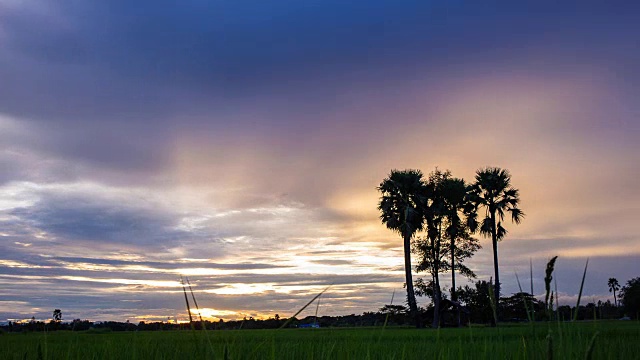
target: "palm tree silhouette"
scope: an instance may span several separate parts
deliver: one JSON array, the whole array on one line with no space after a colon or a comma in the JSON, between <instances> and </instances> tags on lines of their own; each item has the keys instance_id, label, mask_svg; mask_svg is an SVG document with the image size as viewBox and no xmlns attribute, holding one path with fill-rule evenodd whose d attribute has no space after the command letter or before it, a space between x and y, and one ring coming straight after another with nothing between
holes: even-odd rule
<instances>
[{"instance_id":1,"label":"palm tree silhouette","mask_svg":"<svg viewBox=\"0 0 640 360\"><path fill-rule=\"evenodd\" d=\"M487 167L476 172L475 182L472 187L470 199L474 204L476 211L482 206L485 210L485 215L480 224L480 233L492 239L495 282L494 297L496 304L496 310L500 297L500 284L498 258L497 242L506 236L507 231L502 225L506 212L510 213L512 222L519 224L525 215L518 207L520 201L519 196L519 191L511 186L511 175L507 170L495 167ZM469 218L469 225L472 230L476 229L478 224L476 220L477 212L474 212Z\"/></svg>"},{"instance_id":2,"label":"palm tree silhouette","mask_svg":"<svg viewBox=\"0 0 640 360\"><path fill-rule=\"evenodd\" d=\"M460 217L460 213L465 207L465 203L468 198L467 196L467 188L463 180L458 178L451 178L444 180L442 188L445 205L444 215L448 223L445 231L451 240L450 247L452 277L451 300L456 301L455 290L455 242L461 229L462 222Z\"/></svg>"},{"instance_id":3,"label":"palm tree silhouette","mask_svg":"<svg viewBox=\"0 0 640 360\"><path fill-rule=\"evenodd\" d=\"M427 236L429 243L428 247L430 250L431 254L427 255L430 259L432 276L434 315L432 327L439 327L440 323L440 305L442 298L439 274L442 271L446 271L446 265L443 257L445 252L448 250L443 242L446 233L447 213L446 185L448 180L452 179L450 170L442 171L436 168L434 172L430 173L429 177L425 184L426 192L428 200L428 206L424 206L427 229Z\"/></svg>"},{"instance_id":4,"label":"palm tree silhouette","mask_svg":"<svg viewBox=\"0 0 640 360\"><path fill-rule=\"evenodd\" d=\"M455 273L456 267L455 263L456 253L456 241L466 229L461 217L471 215L474 209L473 205L468 195L470 190L463 179L457 178L444 178L442 185L442 193L444 201L444 216L447 221L447 225L445 232L448 236L450 240L451 272L452 277L451 296L451 301L457 301L456 290Z\"/></svg>"},{"instance_id":5,"label":"palm tree silhouette","mask_svg":"<svg viewBox=\"0 0 640 360\"><path fill-rule=\"evenodd\" d=\"M611 292L613 292L614 296L614 303L616 307L618 306L617 302L616 291L617 291L621 288L620 287L618 280L615 278L609 278L608 283L610 293Z\"/></svg>"},{"instance_id":6,"label":"palm tree silhouette","mask_svg":"<svg viewBox=\"0 0 640 360\"><path fill-rule=\"evenodd\" d=\"M55 322L60 322L62 319L62 313L60 309L55 309L52 314L52 317Z\"/></svg>"},{"instance_id":7,"label":"palm tree silhouette","mask_svg":"<svg viewBox=\"0 0 640 360\"><path fill-rule=\"evenodd\" d=\"M412 278L411 251L411 240L414 234L423 228L424 216L423 210L426 199L423 175L420 170L407 169L402 171L392 170L388 178L384 179L377 189L382 195L377 209L381 211L380 219L388 228L399 233L403 237L404 247L405 277L407 292L407 299L411 314L414 318L417 327L421 327L421 322L419 318Z\"/></svg>"}]
</instances>

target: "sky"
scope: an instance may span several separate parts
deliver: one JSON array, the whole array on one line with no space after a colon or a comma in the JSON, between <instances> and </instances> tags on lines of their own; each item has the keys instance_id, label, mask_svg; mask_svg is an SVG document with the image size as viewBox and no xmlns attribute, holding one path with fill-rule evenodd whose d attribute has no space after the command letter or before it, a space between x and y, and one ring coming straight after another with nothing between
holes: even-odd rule
<instances>
[{"instance_id":1,"label":"sky","mask_svg":"<svg viewBox=\"0 0 640 360\"><path fill-rule=\"evenodd\" d=\"M640 275L640 194L637 180L640 173L640 45L640 6L630 1L366 1L304 0L78 1L0 0L0 319L50 318L54 308L62 309L64 319L149 321L187 318L179 276L188 276L206 319L290 316L322 289L332 285L322 299L319 314L332 315L370 312L404 297L402 240L379 222L377 187L392 169L418 168L427 174L439 167L471 182L477 169L494 165L510 170L526 216L521 225L507 224L508 234L499 245L501 277L505 296L518 291L515 274L527 285L532 260L536 295L544 294L544 266L549 258L558 254L555 276L562 303L575 303L586 258L590 258L583 302L611 299L606 280L614 276L622 283ZM467 263L483 281L490 279L493 269L490 241L481 237L483 248Z\"/></svg>"}]
</instances>

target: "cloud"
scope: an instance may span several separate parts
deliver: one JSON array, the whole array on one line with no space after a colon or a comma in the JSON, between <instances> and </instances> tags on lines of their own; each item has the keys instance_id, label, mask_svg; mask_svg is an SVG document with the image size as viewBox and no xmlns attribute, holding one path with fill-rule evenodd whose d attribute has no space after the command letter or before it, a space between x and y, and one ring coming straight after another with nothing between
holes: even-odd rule
<instances>
[{"instance_id":1,"label":"cloud","mask_svg":"<svg viewBox=\"0 0 640 360\"><path fill-rule=\"evenodd\" d=\"M54 4L34 0L21 6L8 6L2 19L2 76L10 84L2 94L2 108L14 115L78 124L89 118L115 123L150 121L157 127L174 126L177 119L221 130L262 124L249 117L241 120L234 116L236 124L228 124L229 116L250 101L257 113L268 117L275 105L266 98L275 98L281 107L303 109L308 115L329 106L338 107L345 104L335 94L344 86L357 81L369 88L393 78L409 81L426 67L432 83L480 63L502 65L514 59L535 59L527 63L533 70L547 69L548 58L562 72L571 71L576 58L592 57L595 62L606 67L613 57L625 58L625 37L614 36L626 30L629 39L637 30L632 25L632 4L623 7L590 5L576 6L541 3L525 6L500 4L501 11L493 11L487 4L441 5L412 1L397 2L377 1L366 5L333 1L313 3L287 1L271 4L227 2L174 4L170 2L152 3L101 2L83 3L61 1ZM292 123L285 118L271 117L270 128L285 129ZM593 57L593 43L610 55ZM312 115L296 120L311 125L317 122ZM540 60L536 55L547 48L554 49ZM220 114L213 120L207 116L213 109Z\"/></svg>"},{"instance_id":2,"label":"cloud","mask_svg":"<svg viewBox=\"0 0 640 360\"><path fill-rule=\"evenodd\" d=\"M176 229L175 217L165 208L163 212L153 200L143 198L144 192L128 189L121 189L90 183L78 183L47 185L42 185L31 183L10 183L3 188L5 192L16 194L14 202L8 202L5 206L14 206L5 212L10 219L7 224L9 228L25 226L45 234L49 240L62 239L66 241L77 242L106 241L112 243L126 243L150 246L155 243L187 240L195 236L187 232Z\"/></svg>"}]
</instances>

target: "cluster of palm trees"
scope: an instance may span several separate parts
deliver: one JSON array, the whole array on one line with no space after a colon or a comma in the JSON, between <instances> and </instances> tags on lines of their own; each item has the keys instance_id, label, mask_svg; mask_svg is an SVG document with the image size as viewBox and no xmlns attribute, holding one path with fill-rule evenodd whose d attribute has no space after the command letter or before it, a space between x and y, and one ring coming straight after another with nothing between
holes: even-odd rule
<instances>
[{"instance_id":1,"label":"cluster of palm trees","mask_svg":"<svg viewBox=\"0 0 640 360\"><path fill-rule=\"evenodd\" d=\"M426 232L426 252L432 260L427 262L433 276L434 305L436 309L434 319L434 328L438 325L437 315L440 301L439 267L443 238L448 238L450 261L447 266L452 272L452 300L455 300L455 269L462 269L460 264L456 265L454 261L462 259L456 241L469 238L469 234L478 231L492 240L495 277L494 298L496 302L499 298L500 290L497 243L508 233L503 224L507 215L514 223L519 224L525 215L518 206L520 201L518 190L511 186L511 176L507 170L495 167L488 167L477 170L474 183L467 184L463 179L453 177L449 171L444 172L436 170L426 180L420 170L392 170L389 176L383 180L378 188L381 194L378 208L381 212L380 219L388 228L399 233L404 240L405 279L407 287L407 299L411 316L416 320L416 326L421 327L413 284L411 258L412 240L422 231ZM477 215L484 210L479 221Z\"/></svg>"}]
</instances>

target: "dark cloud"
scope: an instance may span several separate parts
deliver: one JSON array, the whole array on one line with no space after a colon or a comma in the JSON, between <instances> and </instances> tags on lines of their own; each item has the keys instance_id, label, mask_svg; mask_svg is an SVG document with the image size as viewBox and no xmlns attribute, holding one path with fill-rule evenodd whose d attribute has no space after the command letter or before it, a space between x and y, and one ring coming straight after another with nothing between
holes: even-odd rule
<instances>
[{"instance_id":1,"label":"dark cloud","mask_svg":"<svg viewBox=\"0 0 640 360\"><path fill-rule=\"evenodd\" d=\"M136 244L148 246L161 243L177 241L190 238L192 234L174 229L176 225L176 219L169 214L158 212L154 212L148 209L132 208L115 203L103 203L91 198L83 198L52 195L37 202L33 207L16 209L11 211L10 215L17 217L56 238L71 241L107 241L113 243L123 243Z\"/></svg>"},{"instance_id":2,"label":"dark cloud","mask_svg":"<svg viewBox=\"0 0 640 360\"><path fill-rule=\"evenodd\" d=\"M73 169L61 164L43 174L33 174L45 179L83 177L123 183L176 181L162 176L175 162L175 152L181 137L204 139L192 146L216 156L206 159L217 173L228 172L236 158L220 162L244 148L257 149L274 161L247 164L263 173L271 171L305 173L305 167L329 166L335 172L348 171L349 165L336 161L346 152L367 157L369 144L388 142L388 117L380 114L393 109L400 113L417 102L431 110L441 103L448 86L486 75L566 76L578 73L605 72L616 79L627 79L620 85L631 91L639 76L633 65L640 55L633 40L638 34L635 4L564 4L545 2L525 4L500 4L498 12L489 4L450 3L438 5L418 1L347 3L337 1L260 3L227 1L211 3L91 2L62 1L51 4L36 1L26 5L6 5L2 15L0 50L0 112L33 124L31 131L40 135L21 144L55 160L62 158L73 162ZM335 184L314 173L289 190L300 198L309 183L322 190ZM7 163L7 171L0 175L7 181L25 175L25 167L0 156L0 164ZM417 99L410 89L423 84L429 87L429 96ZM409 119L398 116L394 121L410 123ZM612 119L610 105L605 116Z\"/></svg>"},{"instance_id":3,"label":"dark cloud","mask_svg":"<svg viewBox=\"0 0 640 360\"><path fill-rule=\"evenodd\" d=\"M186 3L160 2L98 2L84 3L64 1L52 5L39 4L7 12L3 18L5 56L0 57L6 85L2 93L0 107L13 115L79 121L102 119L112 122L147 121L158 125L174 115L202 114L214 108L223 113L230 111L243 102L268 92L302 96L336 104L331 99L342 74L400 65L408 68L404 74L408 77L418 66L453 67L458 64L524 56L531 46L545 44L572 56L592 55L594 41L601 47L607 61L632 38L638 28L630 26L636 19L629 3L603 6L594 4L568 5L546 2L532 4L501 4L498 12L488 4L458 4L436 5L419 1L350 3L334 1L314 2L281 1L276 3L244 2ZM283 126L292 125L288 119L271 118L272 125L281 121ZM332 82L318 81L328 76ZM302 86L305 92L295 91Z\"/></svg>"}]
</instances>

